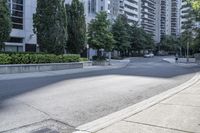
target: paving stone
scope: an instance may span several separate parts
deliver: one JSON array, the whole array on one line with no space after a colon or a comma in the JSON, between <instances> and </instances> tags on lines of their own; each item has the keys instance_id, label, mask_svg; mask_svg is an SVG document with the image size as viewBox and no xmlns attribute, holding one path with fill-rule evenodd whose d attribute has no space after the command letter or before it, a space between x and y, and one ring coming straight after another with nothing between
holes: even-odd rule
<instances>
[{"instance_id":1,"label":"paving stone","mask_svg":"<svg viewBox=\"0 0 200 133\"><path fill-rule=\"evenodd\" d=\"M167 104L173 104L180 105L189 106L193 106L200 107L200 95L186 94L177 94L177 95L170 98L162 102L162 103Z\"/></svg>"},{"instance_id":2,"label":"paving stone","mask_svg":"<svg viewBox=\"0 0 200 133\"><path fill-rule=\"evenodd\" d=\"M119 122L113 125L98 132L96 133L184 133L184 132L168 129L157 127L146 125L139 124L133 123L122 121L120 122Z\"/></svg>"},{"instance_id":3,"label":"paving stone","mask_svg":"<svg viewBox=\"0 0 200 133\"><path fill-rule=\"evenodd\" d=\"M200 133L200 108L196 107L184 106L174 105L170 105L158 104L146 110L127 119L126 120L128 121L141 123L159 126L169 128L181 130L185 131L190 132Z\"/></svg>"},{"instance_id":4,"label":"paving stone","mask_svg":"<svg viewBox=\"0 0 200 133\"><path fill-rule=\"evenodd\" d=\"M191 94L200 95L200 84L197 85L192 88L188 89L187 89L181 92L180 94L184 94L183 93L187 94Z\"/></svg>"}]
</instances>

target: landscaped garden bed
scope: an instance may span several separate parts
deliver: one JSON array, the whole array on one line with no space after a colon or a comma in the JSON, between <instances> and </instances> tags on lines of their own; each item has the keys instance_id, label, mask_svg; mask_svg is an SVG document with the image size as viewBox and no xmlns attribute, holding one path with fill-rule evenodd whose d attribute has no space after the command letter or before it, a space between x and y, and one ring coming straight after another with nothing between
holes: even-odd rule
<instances>
[{"instance_id":1,"label":"landscaped garden bed","mask_svg":"<svg viewBox=\"0 0 200 133\"><path fill-rule=\"evenodd\" d=\"M63 63L74 62L78 62L82 60L82 58L80 58L80 55L73 54L63 55L48 54L42 53L0 53L0 63L1 65L8 64L35 64L52 63Z\"/></svg>"}]
</instances>

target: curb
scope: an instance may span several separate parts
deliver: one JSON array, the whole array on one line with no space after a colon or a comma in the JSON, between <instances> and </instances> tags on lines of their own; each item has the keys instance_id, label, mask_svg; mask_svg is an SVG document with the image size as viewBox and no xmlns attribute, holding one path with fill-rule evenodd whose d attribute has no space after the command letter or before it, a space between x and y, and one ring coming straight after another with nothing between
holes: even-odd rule
<instances>
[{"instance_id":1,"label":"curb","mask_svg":"<svg viewBox=\"0 0 200 133\"><path fill-rule=\"evenodd\" d=\"M177 87L171 89L165 92L148 99L143 101L139 103L129 107L117 112L111 114L107 116L101 118L92 122L87 123L76 128L77 131L76 131L72 133L94 133L107 127L113 124L129 117L147 109L159 103L164 100L165 100L174 95L188 88L200 80L200 74L198 73L196 73L194 77L188 81L182 84Z\"/></svg>"},{"instance_id":2,"label":"curb","mask_svg":"<svg viewBox=\"0 0 200 133\"><path fill-rule=\"evenodd\" d=\"M106 70L117 69L127 67L130 62L130 60L125 60L128 61L124 64L120 66L116 66L114 65L110 67L94 68L96 67L84 68L72 69L56 71L48 71L40 72L24 73L8 74L0 74L0 81L7 80L21 79L26 78L32 78L45 77L50 76L48 77L56 76L60 76L74 74L90 72L92 72Z\"/></svg>"},{"instance_id":3,"label":"curb","mask_svg":"<svg viewBox=\"0 0 200 133\"><path fill-rule=\"evenodd\" d=\"M163 58L162 60L169 63L174 64L175 64L175 60L172 60L174 61L167 59L169 58Z\"/></svg>"}]
</instances>

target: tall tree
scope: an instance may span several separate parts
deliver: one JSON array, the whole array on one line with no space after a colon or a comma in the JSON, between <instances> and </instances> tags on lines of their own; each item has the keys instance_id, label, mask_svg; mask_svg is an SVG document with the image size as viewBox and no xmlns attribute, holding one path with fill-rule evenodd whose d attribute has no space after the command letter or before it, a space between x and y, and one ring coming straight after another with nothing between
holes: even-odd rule
<instances>
[{"instance_id":1,"label":"tall tree","mask_svg":"<svg viewBox=\"0 0 200 133\"><path fill-rule=\"evenodd\" d=\"M196 21L200 21L200 0L186 0L189 1L187 2L191 4L194 14L196 17ZM192 47L194 53L200 52L200 29L198 26L195 30L196 33L193 46Z\"/></svg>"},{"instance_id":2,"label":"tall tree","mask_svg":"<svg viewBox=\"0 0 200 133\"><path fill-rule=\"evenodd\" d=\"M192 7L191 3L187 2L188 3L181 8L183 8L187 7L187 12L182 16L180 16L186 20L183 23L181 29L182 27L183 33L182 31L181 36L183 44L183 46L182 44L184 51L185 49L185 55L188 55L190 50L190 46L193 44L194 36L194 29L195 19L195 15L192 9Z\"/></svg>"},{"instance_id":3,"label":"tall tree","mask_svg":"<svg viewBox=\"0 0 200 133\"><path fill-rule=\"evenodd\" d=\"M160 43L161 43L161 47L160 45L161 49L162 50L166 50L164 51L172 52L176 53L179 48L178 43L178 41L176 37L174 36L168 35L164 35L166 36L163 36Z\"/></svg>"},{"instance_id":4,"label":"tall tree","mask_svg":"<svg viewBox=\"0 0 200 133\"><path fill-rule=\"evenodd\" d=\"M11 19L9 10L7 0L0 0L0 52L4 46L4 42L8 41L12 27L11 23Z\"/></svg>"},{"instance_id":5,"label":"tall tree","mask_svg":"<svg viewBox=\"0 0 200 133\"><path fill-rule=\"evenodd\" d=\"M154 41L152 35L146 32L143 28L139 27L136 26L138 25L134 25L132 26L131 27L131 46L132 50L137 51L146 50L150 50L150 49L152 50L155 46Z\"/></svg>"},{"instance_id":6,"label":"tall tree","mask_svg":"<svg viewBox=\"0 0 200 133\"><path fill-rule=\"evenodd\" d=\"M119 15L116 20L112 27L112 33L114 37L115 42L114 45L114 49L118 51L121 51L121 54L124 54L126 51L130 49L130 40L129 27L130 27L127 20L127 17L123 15Z\"/></svg>"},{"instance_id":7,"label":"tall tree","mask_svg":"<svg viewBox=\"0 0 200 133\"><path fill-rule=\"evenodd\" d=\"M67 10L66 8L68 19L68 35L67 50L69 53L78 54L82 53L85 46L86 38L86 25L84 11L84 7L83 3L78 0L72 0L72 1L71 5L66 5Z\"/></svg>"},{"instance_id":8,"label":"tall tree","mask_svg":"<svg viewBox=\"0 0 200 133\"><path fill-rule=\"evenodd\" d=\"M200 0L187 0L188 3L190 3L193 9L195 14L198 21L200 21Z\"/></svg>"},{"instance_id":9,"label":"tall tree","mask_svg":"<svg viewBox=\"0 0 200 133\"><path fill-rule=\"evenodd\" d=\"M91 47L97 50L98 56L102 56L100 54L100 49L103 49L107 51L111 51L113 47L114 42L115 42L112 34L110 30L110 22L107 17L107 13L105 12L101 12L96 15L95 19L93 19L90 23L88 27L88 42L90 46Z\"/></svg>"},{"instance_id":10,"label":"tall tree","mask_svg":"<svg viewBox=\"0 0 200 133\"><path fill-rule=\"evenodd\" d=\"M37 0L37 4L36 15L35 13L33 17L34 19L34 30L37 35L37 41L39 45L41 51L44 52L52 53L57 54L63 54L66 48L67 36L67 22L66 11L64 3L64 0Z\"/></svg>"}]
</instances>

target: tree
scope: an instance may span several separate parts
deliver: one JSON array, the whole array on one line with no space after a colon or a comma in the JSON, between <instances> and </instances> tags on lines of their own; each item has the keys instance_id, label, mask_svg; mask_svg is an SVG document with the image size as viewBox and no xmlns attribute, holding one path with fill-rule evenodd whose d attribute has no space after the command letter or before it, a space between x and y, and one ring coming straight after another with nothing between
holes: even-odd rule
<instances>
[{"instance_id":1,"label":"tree","mask_svg":"<svg viewBox=\"0 0 200 133\"><path fill-rule=\"evenodd\" d=\"M101 56L100 51L100 49L103 49L107 51L111 51L113 47L114 41L113 35L112 34L110 30L110 23L108 19L107 18L107 13L105 12L101 12L96 15L95 19L94 19L89 23L88 30L88 42L91 48L93 48L97 50L97 55L100 56Z\"/></svg>"},{"instance_id":2,"label":"tree","mask_svg":"<svg viewBox=\"0 0 200 133\"><path fill-rule=\"evenodd\" d=\"M185 49L185 55L189 56L187 55L189 55L190 47L193 43L194 38L194 34L195 30L194 32L195 20L195 15L192 9L192 7L191 3L188 2L185 6L184 4L184 7L190 7L187 9L187 13L186 13L182 16L181 17L185 19L181 28L183 29L183 32L181 34L182 41L183 45L182 44L184 51Z\"/></svg>"},{"instance_id":3,"label":"tree","mask_svg":"<svg viewBox=\"0 0 200 133\"><path fill-rule=\"evenodd\" d=\"M160 45L161 50L166 50L164 51L176 53L178 50L179 49L178 42L177 38L174 36L168 35L166 35L162 37L161 42L160 41L161 47Z\"/></svg>"},{"instance_id":4,"label":"tree","mask_svg":"<svg viewBox=\"0 0 200 133\"><path fill-rule=\"evenodd\" d=\"M196 17L196 21L200 21L200 0L187 0L188 3L190 3L193 10L194 14ZM200 28L199 27L195 29L196 35L195 34L194 44L193 42L192 48L194 53L199 52L200 52Z\"/></svg>"},{"instance_id":5,"label":"tree","mask_svg":"<svg viewBox=\"0 0 200 133\"><path fill-rule=\"evenodd\" d=\"M118 51L121 51L122 55L123 54L128 50L130 49L130 40L129 27L130 27L127 20L127 17L123 15L119 15L116 20L112 27L112 33L115 41L114 45L114 49Z\"/></svg>"},{"instance_id":6,"label":"tree","mask_svg":"<svg viewBox=\"0 0 200 133\"><path fill-rule=\"evenodd\" d=\"M0 26L1 24L0 29L0 49L1 51L4 46L4 42L8 41L9 37L10 39L10 34L12 27L10 14L7 2L7 0L0 0Z\"/></svg>"},{"instance_id":7,"label":"tree","mask_svg":"<svg viewBox=\"0 0 200 133\"><path fill-rule=\"evenodd\" d=\"M131 33L130 31L131 39L131 47L133 51L138 51L139 53L142 49L144 53L145 50L150 50L154 49L155 45L154 43L153 36L145 31L142 27L138 27L137 25L132 25L131 28Z\"/></svg>"},{"instance_id":8,"label":"tree","mask_svg":"<svg viewBox=\"0 0 200 133\"><path fill-rule=\"evenodd\" d=\"M37 7L36 12L33 17L34 25L34 31L37 35L37 41L39 45L41 51L44 52L52 53L57 54L63 54L66 48L67 36L67 24L66 11L64 3L64 0L37 0Z\"/></svg>"},{"instance_id":9,"label":"tree","mask_svg":"<svg viewBox=\"0 0 200 133\"><path fill-rule=\"evenodd\" d=\"M72 5L66 5L66 9L68 18L68 35L67 50L69 53L78 54L82 53L84 48L85 48L86 36L86 25L84 11L84 7L83 3L82 3L78 0L73 0L71 4Z\"/></svg>"},{"instance_id":10,"label":"tree","mask_svg":"<svg viewBox=\"0 0 200 133\"><path fill-rule=\"evenodd\" d=\"M188 3L190 3L193 9L197 19L198 20L200 21L200 0L187 0Z\"/></svg>"}]
</instances>

